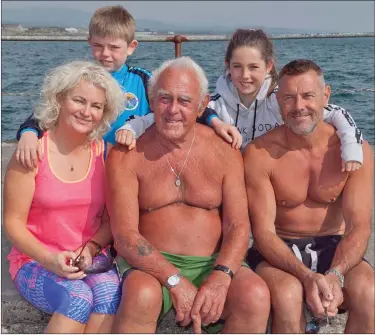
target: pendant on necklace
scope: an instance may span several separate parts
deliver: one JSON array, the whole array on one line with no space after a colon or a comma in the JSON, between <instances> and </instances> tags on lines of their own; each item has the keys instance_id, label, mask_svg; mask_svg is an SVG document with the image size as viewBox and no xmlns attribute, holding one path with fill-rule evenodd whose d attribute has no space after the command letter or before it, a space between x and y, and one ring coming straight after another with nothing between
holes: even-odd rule
<instances>
[{"instance_id":1,"label":"pendant on necklace","mask_svg":"<svg viewBox=\"0 0 375 335\"><path fill-rule=\"evenodd\" d=\"M177 178L175 182L175 184L178 188L179 187L181 186L181 182L180 178Z\"/></svg>"}]
</instances>

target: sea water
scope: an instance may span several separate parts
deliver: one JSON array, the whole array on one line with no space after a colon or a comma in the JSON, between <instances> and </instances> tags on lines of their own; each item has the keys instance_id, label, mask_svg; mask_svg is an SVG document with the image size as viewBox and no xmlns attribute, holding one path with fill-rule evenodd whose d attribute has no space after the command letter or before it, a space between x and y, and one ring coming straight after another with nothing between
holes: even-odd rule
<instances>
[{"instance_id":1,"label":"sea water","mask_svg":"<svg viewBox=\"0 0 375 335\"><path fill-rule=\"evenodd\" d=\"M274 46L278 70L289 61L299 58L306 58L314 60L324 70L326 82L331 86L332 92L330 102L338 105L346 109L350 112L364 136L371 144L375 144L374 67L374 39L370 37L353 38L300 39L292 40L274 40ZM46 71L51 68L76 59L92 59L91 52L87 42L74 42L4 41L2 45L2 141L13 140L19 126L32 112L33 106L38 100L40 88ZM224 72L224 56L228 41L209 41L207 42L188 42L182 44L182 55L190 56L204 68L209 79L210 91L214 90L217 78ZM141 42L135 52L128 60L128 64L151 70L158 66L166 59L174 58L174 44L169 42ZM12 95L12 93L25 93L33 95Z\"/></svg>"}]
</instances>

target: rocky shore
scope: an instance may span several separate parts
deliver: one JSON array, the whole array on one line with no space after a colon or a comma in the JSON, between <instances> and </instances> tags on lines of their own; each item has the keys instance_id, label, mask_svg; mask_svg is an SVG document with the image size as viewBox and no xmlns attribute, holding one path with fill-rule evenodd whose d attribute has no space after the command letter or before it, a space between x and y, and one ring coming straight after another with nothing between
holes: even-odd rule
<instances>
[{"instance_id":1,"label":"rocky shore","mask_svg":"<svg viewBox=\"0 0 375 335\"><path fill-rule=\"evenodd\" d=\"M2 299L1 303L2 311L2 322L1 333L42 333L49 320L50 316L40 312L24 300L15 289L8 272L9 264L6 258L10 250L10 244L5 238L2 230L1 239L1 255L2 259L1 290ZM158 333L171 333L175 334L182 333L193 333L192 328L181 328L174 321L175 315L172 310L162 321L157 330ZM332 321L330 325L321 326L320 333L327 333L336 334L343 333L346 320L346 314L336 316ZM2 143L1 150L1 180L3 189L4 174L10 158L15 148L15 143ZM372 234L369 244L366 257L374 267L374 230ZM373 216L373 227L374 225L374 214Z\"/></svg>"}]
</instances>

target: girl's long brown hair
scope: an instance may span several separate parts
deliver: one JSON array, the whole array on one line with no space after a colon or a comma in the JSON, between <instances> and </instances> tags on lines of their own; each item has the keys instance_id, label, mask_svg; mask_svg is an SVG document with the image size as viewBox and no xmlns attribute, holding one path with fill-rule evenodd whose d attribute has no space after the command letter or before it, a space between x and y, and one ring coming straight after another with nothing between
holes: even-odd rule
<instances>
[{"instance_id":1,"label":"girl's long brown hair","mask_svg":"<svg viewBox=\"0 0 375 335\"><path fill-rule=\"evenodd\" d=\"M241 47L253 47L257 48L260 52L267 65L269 61L273 60L274 63L271 70L270 74L272 78L271 85L269 89L268 94L269 95L277 85L278 77L277 71L275 65L275 60L274 56L273 45L271 41L262 29L237 29L232 36L227 48L225 59L226 63L229 64L233 53L236 48Z\"/></svg>"}]
</instances>

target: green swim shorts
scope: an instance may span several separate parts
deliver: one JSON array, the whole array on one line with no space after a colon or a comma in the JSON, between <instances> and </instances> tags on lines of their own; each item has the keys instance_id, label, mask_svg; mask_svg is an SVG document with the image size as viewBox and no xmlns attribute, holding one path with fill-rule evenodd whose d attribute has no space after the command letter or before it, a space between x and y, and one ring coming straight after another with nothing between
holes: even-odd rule
<instances>
[{"instance_id":1,"label":"green swim shorts","mask_svg":"<svg viewBox=\"0 0 375 335\"><path fill-rule=\"evenodd\" d=\"M160 252L169 262L177 267L183 275L191 281L196 287L200 287L211 272L217 257L218 253L211 256L202 257L198 256L189 256L177 255L164 252ZM159 316L159 321L166 315L173 306L171 296L168 290L163 285L162 290L163 300L161 312ZM133 269L121 256L117 256L116 260L120 275L122 276L129 270ZM217 333L221 329L223 325L218 323L219 324L213 324L203 328L207 333ZM249 267L244 261L241 266Z\"/></svg>"}]
</instances>

